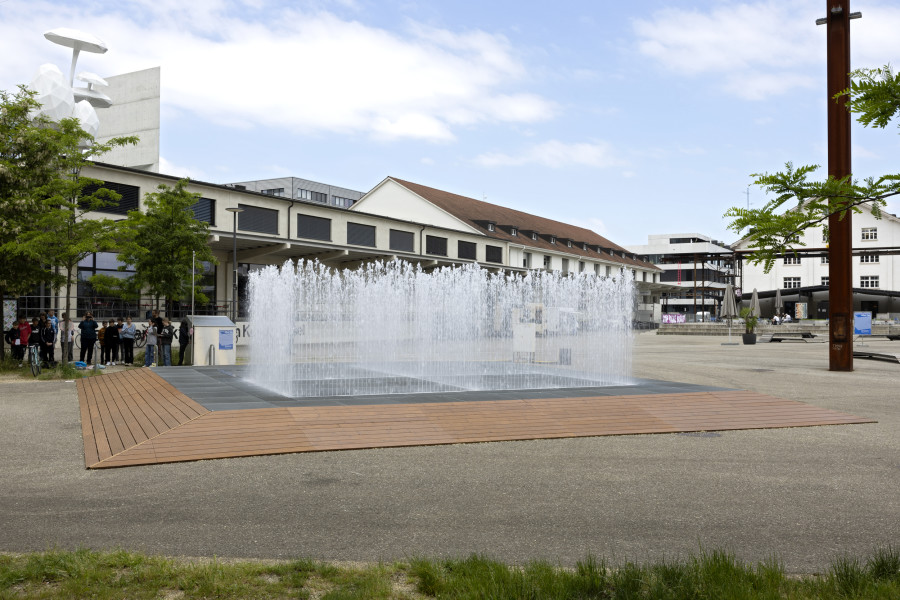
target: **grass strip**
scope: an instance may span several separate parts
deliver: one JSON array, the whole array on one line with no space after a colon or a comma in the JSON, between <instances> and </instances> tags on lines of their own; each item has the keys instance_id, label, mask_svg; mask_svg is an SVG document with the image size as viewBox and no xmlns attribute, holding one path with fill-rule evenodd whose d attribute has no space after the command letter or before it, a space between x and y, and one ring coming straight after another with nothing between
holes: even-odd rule
<instances>
[{"instance_id":1,"label":"grass strip","mask_svg":"<svg viewBox=\"0 0 900 600\"><path fill-rule=\"evenodd\" d=\"M630 562L614 566L590 556L568 569L541 560L514 567L478 554L459 559L434 560L419 558L406 562L352 566L304 560L278 562L205 560L187 561L122 551L100 552L85 549L0 556L0 600L76 598L185 599L293 598L331 600L507 599L537 600L548 599L745 599L900 599L900 550L890 547L877 550L865 559L847 556L836 559L824 575L788 578L781 563L773 559L754 565L738 561L734 554L721 550L703 551L684 560L642 564Z\"/></svg>"}]
</instances>

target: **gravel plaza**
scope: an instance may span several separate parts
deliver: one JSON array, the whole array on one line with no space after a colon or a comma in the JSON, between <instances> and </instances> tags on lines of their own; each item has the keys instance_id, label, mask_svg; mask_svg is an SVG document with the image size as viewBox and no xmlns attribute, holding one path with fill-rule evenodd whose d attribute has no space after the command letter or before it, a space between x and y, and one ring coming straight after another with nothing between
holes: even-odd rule
<instances>
[{"instance_id":1,"label":"gravel plaza","mask_svg":"<svg viewBox=\"0 0 900 600\"><path fill-rule=\"evenodd\" d=\"M803 342L723 347L723 337L643 335L635 337L634 376L643 378L756 392L871 419L876 423L814 427L552 439L289 454L92 471L85 469L78 401L73 383L0 382L0 404L5 424L0 449L5 459L0 467L0 551L27 551L61 547L122 548L166 555L378 561L420 556L457 556L479 551L510 563L542 558L568 565L590 553L616 560L662 559L717 546L732 549L745 561L778 556L792 572L816 572L841 553L861 554L900 540L900 450L897 363L856 359L854 373L828 372L825 344ZM865 350L898 353L898 342L870 340Z\"/></svg>"}]
</instances>

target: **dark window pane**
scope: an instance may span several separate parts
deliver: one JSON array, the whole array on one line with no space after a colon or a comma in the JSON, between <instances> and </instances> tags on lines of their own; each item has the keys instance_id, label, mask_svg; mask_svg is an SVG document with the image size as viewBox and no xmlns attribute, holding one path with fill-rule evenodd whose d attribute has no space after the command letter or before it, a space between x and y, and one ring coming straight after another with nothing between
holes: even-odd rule
<instances>
[{"instance_id":1,"label":"dark window pane","mask_svg":"<svg viewBox=\"0 0 900 600\"><path fill-rule=\"evenodd\" d=\"M429 254L443 256L447 256L447 246L448 242L447 238L432 236L426 236L426 253Z\"/></svg>"},{"instance_id":2,"label":"dark window pane","mask_svg":"<svg viewBox=\"0 0 900 600\"><path fill-rule=\"evenodd\" d=\"M476 260L476 251L477 247L475 243L464 241L458 241L458 257L462 259Z\"/></svg>"},{"instance_id":3,"label":"dark window pane","mask_svg":"<svg viewBox=\"0 0 900 600\"><path fill-rule=\"evenodd\" d=\"M278 210L261 208L259 207L240 204L237 206L244 210L238 214L238 228L242 230L249 231L272 234L278 234Z\"/></svg>"},{"instance_id":4,"label":"dark window pane","mask_svg":"<svg viewBox=\"0 0 900 600\"><path fill-rule=\"evenodd\" d=\"M126 216L129 210L137 210L139 206L140 187L112 182L105 182L100 185L92 184L87 185L83 190L82 194L86 196L90 195L99 189L104 188L115 192L121 195L120 200L116 203L111 204L97 209L98 212L121 215ZM86 207L86 203L81 203L81 207Z\"/></svg>"},{"instance_id":5,"label":"dark window pane","mask_svg":"<svg viewBox=\"0 0 900 600\"><path fill-rule=\"evenodd\" d=\"M390 234L389 249L394 250L410 252L414 252L414 234L410 232L391 229Z\"/></svg>"},{"instance_id":6,"label":"dark window pane","mask_svg":"<svg viewBox=\"0 0 900 600\"><path fill-rule=\"evenodd\" d=\"M499 263L503 263L503 256L502 247L499 247L487 245L486 248L486 262Z\"/></svg>"},{"instance_id":7,"label":"dark window pane","mask_svg":"<svg viewBox=\"0 0 900 600\"><path fill-rule=\"evenodd\" d=\"M297 237L327 241L331 241L331 220L326 218L317 217L309 215L297 214Z\"/></svg>"},{"instance_id":8,"label":"dark window pane","mask_svg":"<svg viewBox=\"0 0 900 600\"><path fill-rule=\"evenodd\" d=\"M201 198L191 207L195 220L208 223L211 226L215 226L215 200L207 198Z\"/></svg>"},{"instance_id":9,"label":"dark window pane","mask_svg":"<svg viewBox=\"0 0 900 600\"><path fill-rule=\"evenodd\" d=\"M347 243L350 245L355 245L375 247L376 243L376 227L372 226L348 222L347 227Z\"/></svg>"}]
</instances>

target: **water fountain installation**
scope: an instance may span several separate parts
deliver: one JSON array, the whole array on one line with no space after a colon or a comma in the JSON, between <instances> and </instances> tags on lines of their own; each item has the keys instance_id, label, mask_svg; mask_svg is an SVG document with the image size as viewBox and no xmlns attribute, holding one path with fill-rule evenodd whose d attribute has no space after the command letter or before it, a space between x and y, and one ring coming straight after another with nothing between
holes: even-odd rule
<instances>
[{"instance_id":1,"label":"water fountain installation","mask_svg":"<svg viewBox=\"0 0 900 600\"><path fill-rule=\"evenodd\" d=\"M251 331L249 381L288 398L463 391L565 388L631 384L633 285L631 274L624 270L616 277L536 271L525 274L492 273L475 265L424 271L417 265L401 261L377 262L352 270L336 271L312 260L266 267L251 274L248 294Z\"/></svg>"}]
</instances>

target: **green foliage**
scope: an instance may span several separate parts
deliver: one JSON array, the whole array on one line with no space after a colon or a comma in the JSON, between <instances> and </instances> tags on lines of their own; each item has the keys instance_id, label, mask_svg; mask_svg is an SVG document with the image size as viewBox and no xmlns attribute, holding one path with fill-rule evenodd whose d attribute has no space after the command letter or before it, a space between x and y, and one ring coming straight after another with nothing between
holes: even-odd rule
<instances>
[{"instance_id":1,"label":"green foliage","mask_svg":"<svg viewBox=\"0 0 900 600\"><path fill-rule=\"evenodd\" d=\"M745 332L749 334L754 332L756 327L758 323L758 317L752 314L751 308L747 307L743 307L740 311L740 317L744 319L745 328Z\"/></svg>"},{"instance_id":2,"label":"green foliage","mask_svg":"<svg viewBox=\"0 0 900 600\"><path fill-rule=\"evenodd\" d=\"M820 166L812 165L795 168L792 163L787 163L784 172L753 174L755 184L775 197L759 209L732 207L723 216L730 221L727 228L748 240L754 251L747 259L753 264L762 263L765 271L769 272L778 256L802 245L801 236L805 230L825 223L831 215L845 216L854 212L860 212L860 206L867 205L875 217L879 218L888 198L900 194L900 174L888 174L859 181L849 176L841 179L830 177L823 181L813 181L809 178ZM880 69L862 69L851 73L851 87L837 96L836 102L846 95L848 109L859 114L858 119L862 124L884 128L900 111L900 76L895 76L889 65Z\"/></svg>"},{"instance_id":3,"label":"green foliage","mask_svg":"<svg viewBox=\"0 0 900 600\"><path fill-rule=\"evenodd\" d=\"M774 559L755 565L739 561L731 551L704 551L682 560L643 564L628 561L615 568L589 557L572 570L538 561L515 567L476 554L464 559L414 559L410 564L342 566L306 560L269 563L218 560L182 561L121 551L99 552L83 549L70 552L58 550L20 555L0 554L0 598L110 598L155 599L165 597L204 598L304 598L377 600L382 599L439 598L447 600L486 598L542 600L638 598L651 600L746 599L838 600L846 598L883 599L900 597L900 578L895 570L896 549L875 551L865 562L853 557L838 558L823 576L786 577L783 565Z\"/></svg>"},{"instance_id":4,"label":"green foliage","mask_svg":"<svg viewBox=\"0 0 900 600\"><path fill-rule=\"evenodd\" d=\"M188 180L179 180L174 187L160 185L156 191L144 197L145 211L129 211L128 219L123 222L118 241L120 260L135 269L136 273L130 283L136 288L147 288L153 295L174 300L189 297L192 280L197 281L202 277L202 269L195 267L191 260L217 262L208 245L209 224L195 220L191 208L199 199L199 195L187 191ZM195 298L198 302L204 303L210 300L198 292Z\"/></svg>"},{"instance_id":5,"label":"green foliage","mask_svg":"<svg viewBox=\"0 0 900 600\"><path fill-rule=\"evenodd\" d=\"M837 95L836 100L844 96L848 96L847 104L851 111L859 114L858 121L864 125L885 128L900 110L900 73L894 75L892 67L889 63L886 67L871 69L860 69L852 72L850 88Z\"/></svg>"}]
</instances>

